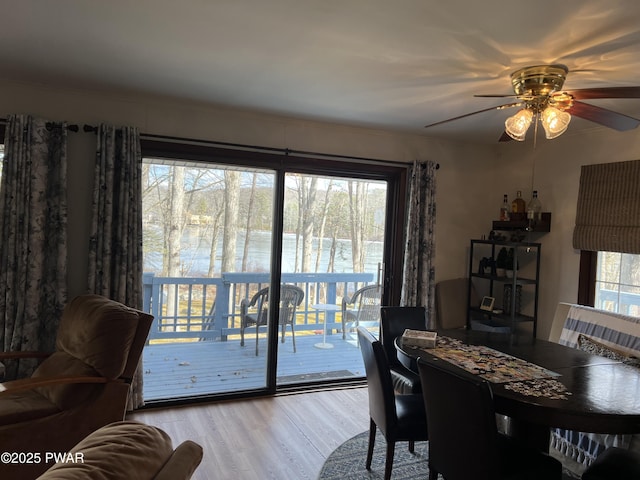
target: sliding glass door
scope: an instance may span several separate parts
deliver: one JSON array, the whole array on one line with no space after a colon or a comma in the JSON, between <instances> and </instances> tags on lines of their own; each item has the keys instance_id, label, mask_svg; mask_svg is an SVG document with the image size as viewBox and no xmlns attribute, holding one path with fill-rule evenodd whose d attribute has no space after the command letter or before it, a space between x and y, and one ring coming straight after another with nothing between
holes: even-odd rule
<instances>
[{"instance_id":1,"label":"sliding glass door","mask_svg":"<svg viewBox=\"0 0 640 480\"><path fill-rule=\"evenodd\" d=\"M386 208L386 183L325 175L311 175L287 173L285 177L281 270L283 290L299 287L304 295L300 304L288 311L281 311L280 318L284 334L278 348L277 381L279 385L326 381L330 379L353 379L364 375L362 359L358 346L355 329L359 325L365 326L377 335L379 328L379 310L382 292L382 273ZM291 331L284 321L288 323L293 312ZM294 350L292 341L295 334L297 344Z\"/></svg>"},{"instance_id":2,"label":"sliding glass door","mask_svg":"<svg viewBox=\"0 0 640 480\"><path fill-rule=\"evenodd\" d=\"M291 171L276 162L253 161L255 154L240 162L214 155L209 159L187 155L147 156L143 163L144 253L144 306L155 318L144 354L144 396L146 402L241 394L319 382L348 381L365 377L355 332L357 325L364 325L377 335L379 327L379 310L387 277L383 267L390 255L388 226L389 184L384 175L356 174L350 169L341 175L313 164L309 171Z\"/></svg>"}]
</instances>

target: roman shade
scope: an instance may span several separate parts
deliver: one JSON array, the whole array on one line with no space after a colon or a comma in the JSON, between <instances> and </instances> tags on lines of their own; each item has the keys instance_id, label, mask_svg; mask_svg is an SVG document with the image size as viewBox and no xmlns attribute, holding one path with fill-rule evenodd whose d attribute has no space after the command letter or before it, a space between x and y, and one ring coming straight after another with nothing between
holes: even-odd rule
<instances>
[{"instance_id":1,"label":"roman shade","mask_svg":"<svg viewBox=\"0 0 640 480\"><path fill-rule=\"evenodd\" d=\"M573 245L576 249L592 251L607 251L640 254L640 160L582 166L576 216L576 222L573 238Z\"/></svg>"}]
</instances>

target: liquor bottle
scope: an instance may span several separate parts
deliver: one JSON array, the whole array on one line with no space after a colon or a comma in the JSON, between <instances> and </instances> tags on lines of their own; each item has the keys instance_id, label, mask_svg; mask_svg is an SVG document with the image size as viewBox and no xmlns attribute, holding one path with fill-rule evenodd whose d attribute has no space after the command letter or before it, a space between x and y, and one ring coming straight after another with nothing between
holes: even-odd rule
<instances>
[{"instance_id":1,"label":"liquor bottle","mask_svg":"<svg viewBox=\"0 0 640 480\"><path fill-rule=\"evenodd\" d=\"M509 221L510 219L510 205L508 201L508 197L507 194L504 194L503 199L503 203L500 209L500 221Z\"/></svg>"},{"instance_id":2,"label":"liquor bottle","mask_svg":"<svg viewBox=\"0 0 640 480\"><path fill-rule=\"evenodd\" d=\"M511 206L511 212L513 213L522 214L526 213L526 203L522 197L522 193L521 191L517 191L517 197L512 201Z\"/></svg>"},{"instance_id":3,"label":"liquor bottle","mask_svg":"<svg viewBox=\"0 0 640 480\"><path fill-rule=\"evenodd\" d=\"M541 217L541 213L542 209L541 204L538 198L538 194L537 190L533 190L532 198L529 203L527 207L527 218L530 222L534 222L534 223L539 221Z\"/></svg>"}]
</instances>

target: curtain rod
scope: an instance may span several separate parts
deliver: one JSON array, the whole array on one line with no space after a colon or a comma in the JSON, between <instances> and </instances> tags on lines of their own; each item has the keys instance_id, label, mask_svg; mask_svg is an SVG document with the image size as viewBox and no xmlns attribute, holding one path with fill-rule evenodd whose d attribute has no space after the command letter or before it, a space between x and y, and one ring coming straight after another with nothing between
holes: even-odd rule
<instances>
[{"instance_id":1,"label":"curtain rod","mask_svg":"<svg viewBox=\"0 0 640 480\"><path fill-rule=\"evenodd\" d=\"M53 122L46 122L44 126L48 129L46 130L51 130L55 128L59 128L60 124ZM66 129L73 132L78 132L80 127L76 124L71 124L66 126ZM7 124L7 119L5 118L0 118L0 124Z\"/></svg>"},{"instance_id":2,"label":"curtain rod","mask_svg":"<svg viewBox=\"0 0 640 480\"><path fill-rule=\"evenodd\" d=\"M48 130L51 130L55 128L59 128L61 124L57 124L53 122L47 122L45 125ZM76 124L70 124L72 125L67 125L67 130L74 132L78 132L80 127Z\"/></svg>"},{"instance_id":3,"label":"curtain rod","mask_svg":"<svg viewBox=\"0 0 640 480\"><path fill-rule=\"evenodd\" d=\"M152 140L185 142L209 145L213 145L231 147L241 149L254 150L279 153L286 155L294 155L309 156L350 160L358 160L375 163L398 166L398 162L394 162L387 160L381 160L363 157L324 153L320 152L283 148L259 146L218 141L193 139L189 138L141 133L141 137ZM439 164L436 164L436 169L439 169Z\"/></svg>"},{"instance_id":4,"label":"curtain rod","mask_svg":"<svg viewBox=\"0 0 640 480\"><path fill-rule=\"evenodd\" d=\"M397 165L399 163L386 160L380 160L363 157L345 155L333 154L311 151L272 147L259 146L218 141L193 139L181 137L169 136L141 133L140 136L151 140L170 141L191 142L195 143L231 147L241 149L255 150L280 153L286 155L295 155L310 156L350 160L358 160L377 163ZM83 132L98 134L98 127L87 124L83 124ZM75 124L67 125L67 129L73 132L79 132L79 126ZM46 126L49 130L57 125L52 122L47 122ZM436 170L440 168L439 163L436 163ZM0 122L6 123L6 119L2 118Z\"/></svg>"}]
</instances>

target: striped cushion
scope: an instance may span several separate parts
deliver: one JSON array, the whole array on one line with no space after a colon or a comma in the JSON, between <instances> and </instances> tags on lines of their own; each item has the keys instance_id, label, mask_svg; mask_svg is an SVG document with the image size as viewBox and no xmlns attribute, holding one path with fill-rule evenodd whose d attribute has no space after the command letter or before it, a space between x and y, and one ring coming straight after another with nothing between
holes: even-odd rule
<instances>
[{"instance_id":1,"label":"striped cushion","mask_svg":"<svg viewBox=\"0 0 640 480\"><path fill-rule=\"evenodd\" d=\"M581 333L596 341L632 356L640 357L640 318L595 309L591 307L573 305L570 309L558 343L575 348L579 347L578 340Z\"/></svg>"},{"instance_id":2,"label":"striped cushion","mask_svg":"<svg viewBox=\"0 0 640 480\"><path fill-rule=\"evenodd\" d=\"M570 308L560 336L559 343L574 348L580 348L580 337L589 337L591 342L598 342L601 347L608 347L613 351L633 357L640 357L640 318L638 318L579 305L574 305ZM574 432L562 429L553 429L552 434L552 446L574 460L587 466L592 463L595 458L607 448L613 446L629 448L631 437L627 435L614 435Z\"/></svg>"}]
</instances>

